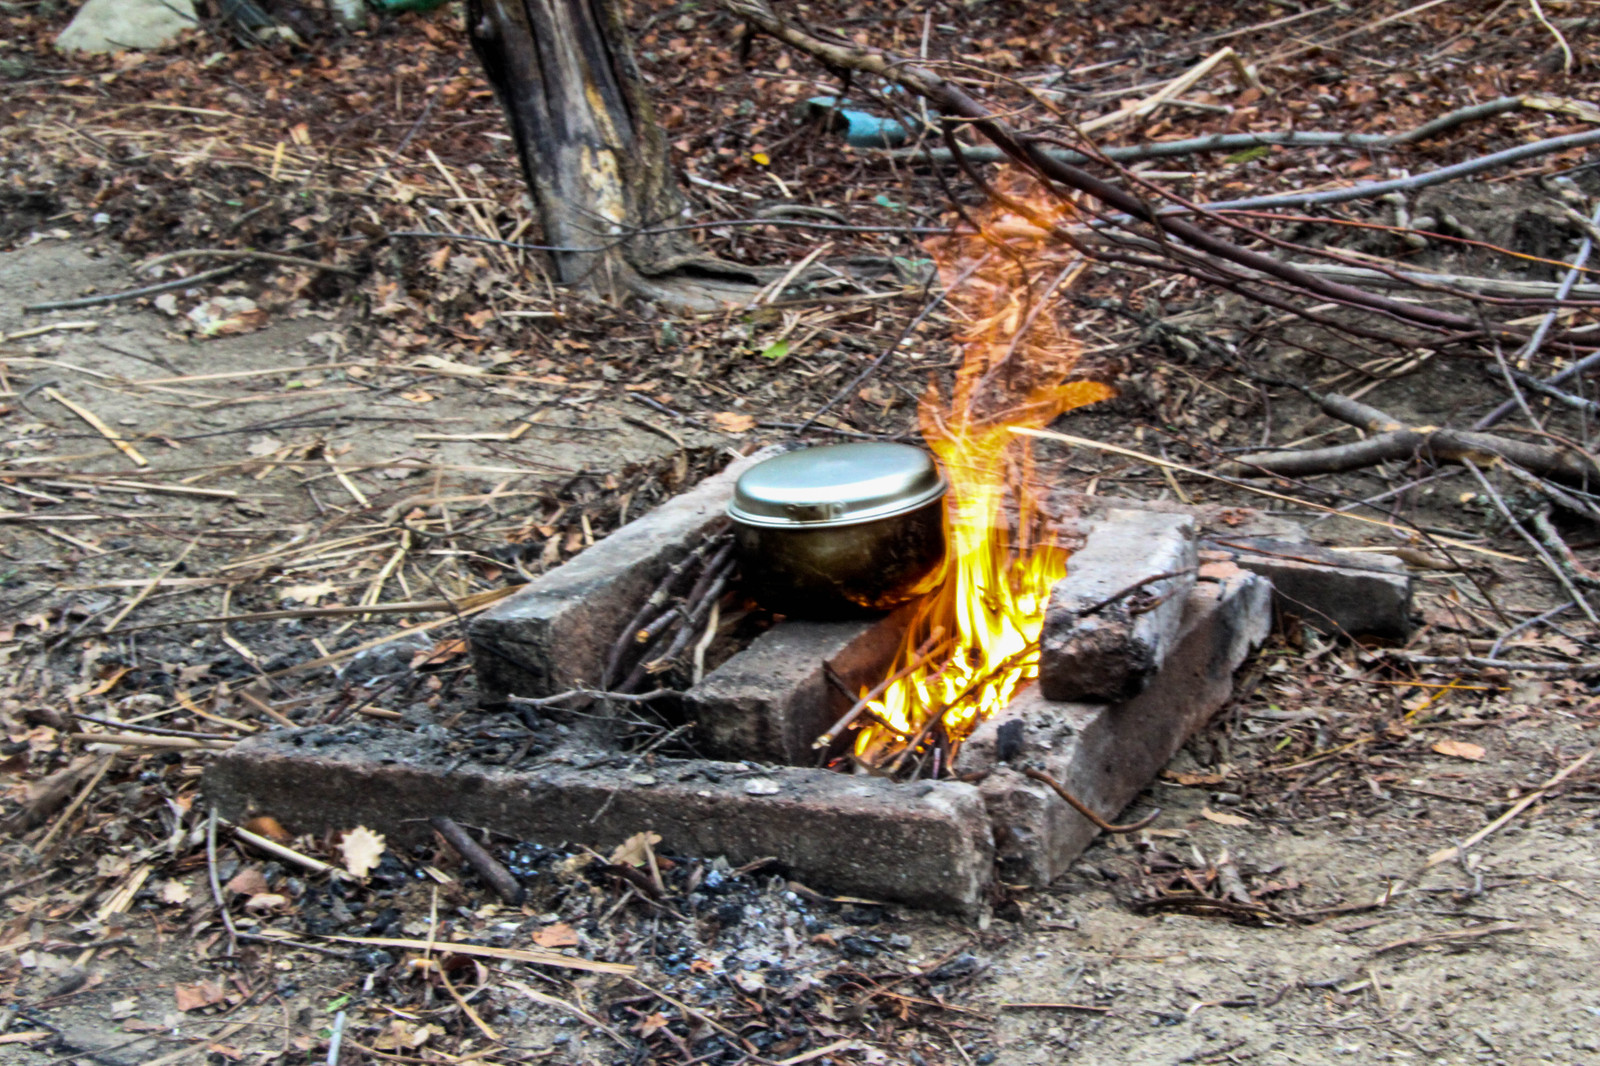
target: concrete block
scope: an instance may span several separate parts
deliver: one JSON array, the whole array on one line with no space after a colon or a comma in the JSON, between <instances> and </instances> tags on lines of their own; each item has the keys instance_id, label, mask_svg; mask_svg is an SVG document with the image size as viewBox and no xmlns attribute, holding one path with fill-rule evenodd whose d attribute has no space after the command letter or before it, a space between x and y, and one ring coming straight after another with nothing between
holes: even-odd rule
<instances>
[{"instance_id":1,"label":"concrete block","mask_svg":"<svg viewBox=\"0 0 1600 1066\"><path fill-rule=\"evenodd\" d=\"M827 679L830 669L852 693L873 685L888 673L890 663L903 638L910 611L903 609L878 620L834 622L787 620L771 628L717 668L684 695L684 716L696 724L696 748L713 757L808 766L817 760L811 743L849 709L852 701Z\"/></svg>"},{"instance_id":2,"label":"concrete block","mask_svg":"<svg viewBox=\"0 0 1600 1066\"><path fill-rule=\"evenodd\" d=\"M738 461L608 536L471 621L467 630L474 668L484 699L492 703L509 695L537 697L599 683L605 657L628 620L674 563L683 558L723 517L738 477L751 466L779 452L768 449Z\"/></svg>"},{"instance_id":3,"label":"concrete block","mask_svg":"<svg viewBox=\"0 0 1600 1066\"><path fill-rule=\"evenodd\" d=\"M1270 632L1270 588L1263 578L1234 568L1212 571L1187 596L1179 635L1155 681L1136 697L1119 704L1060 702L1047 699L1036 685L1018 692L1007 709L975 730L958 755L956 770L965 775L986 774L980 785L994 831L1000 879L1042 888L1063 873L1100 831L1043 784L1024 777L1020 771L1032 765L1044 770L1108 821L1118 821L1119 813L1149 784L1179 749L1231 697L1233 672Z\"/></svg>"},{"instance_id":4,"label":"concrete block","mask_svg":"<svg viewBox=\"0 0 1600 1066\"><path fill-rule=\"evenodd\" d=\"M1067 575L1052 591L1041 635L1040 688L1049 699L1117 702L1138 695L1155 676L1179 629L1187 591L1195 582L1196 553L1193 518L1187 515L1116 509L1090 529L1083 547L1069 558ZM1145 578L1185 570L1178 576L1151 582L1106 606L1093 608ZM1154 607L1146 606L1152 598L1160 600Z\"/></svg>"},{"instance_id":5,"label":"concrete block","mask_svg":"<svg viewBox=\"0 0 1600 1066\"><path fill-rule=\"evenodd\" d=\"M798 879L810 887L971 915L981 910L993 877L993 848L987 812L975 786L955 781L896 782L811 769L756 770L740 764L695 760L659 760L645 772L629 771L626 755L580 768L553 759L526 771L462 763L445 739L361 725L281 731L249 738L218 756L205 770L203 793L232 822L270 813L295 834L366 825L403 847L427 839L429 817L441 815L514 838L552 846L589 845L604 854L636 832L651 830L662 835L661 851L679 855L726 856L734 865L773 855Z\"/></svg>"},{"instance_id":6,"label":"concrete block","mask_svg":"<svg viewBox=\"0 0 1600 1066\"><path fill-rule=\"evenodd\" d=\"M1208 551L1221 553L1243 568L1272 581L1274 605L1279 612L1295 616L1323 632L1404 640L1411 631L1412 578L1399 560L1386 555L1340 552L1316 545L1253 537L1212 537L1201 545Z\"/></svg>"}]
</instances>

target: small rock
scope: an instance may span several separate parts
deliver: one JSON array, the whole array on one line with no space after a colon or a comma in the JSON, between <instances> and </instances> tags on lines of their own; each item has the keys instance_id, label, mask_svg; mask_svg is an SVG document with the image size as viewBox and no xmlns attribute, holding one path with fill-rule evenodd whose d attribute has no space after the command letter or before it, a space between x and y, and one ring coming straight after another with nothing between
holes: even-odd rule
<instances>
[{"instance_id":1,"label":"small rock","mask_svg":"<svg viewBox=\"0 0 1600 1066\"><path fill-rule=\"evenodd\" d=\"M55 40L59 51L97 54L135 50L149 51L158 50L174 42L183 31L200 25L192 0L87 0L67 27Z\"/></svg>"}]
</instances>

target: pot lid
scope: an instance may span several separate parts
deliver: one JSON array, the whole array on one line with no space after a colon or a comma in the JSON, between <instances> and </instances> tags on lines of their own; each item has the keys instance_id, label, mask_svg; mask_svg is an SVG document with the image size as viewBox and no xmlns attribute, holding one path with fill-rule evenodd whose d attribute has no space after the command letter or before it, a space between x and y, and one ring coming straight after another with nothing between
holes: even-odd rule
<instances>
[{"instance_id":1,"label":"pot lid","mask_svg":"<svg viewBox=\"0 0 1600 1066\"><path fill-rule=\"evenodd\" d=\"M728 514L738 522L766 527L839 526L867 522L911 511L944 495L947 484L929 454L918 448L898 443L872 442L820 446L785 453L752 466L738 480Z\"/></svg>"}]
</instances>

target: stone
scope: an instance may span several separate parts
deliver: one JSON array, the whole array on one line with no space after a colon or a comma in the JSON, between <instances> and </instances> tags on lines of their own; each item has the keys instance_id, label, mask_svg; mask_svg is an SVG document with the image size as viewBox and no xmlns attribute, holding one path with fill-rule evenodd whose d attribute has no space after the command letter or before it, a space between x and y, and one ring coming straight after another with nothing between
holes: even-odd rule
<instances>
[{"instance_id":1,"label":"stone","mask_svg":"<svg viewBox=\"0 0 1600 1066\"><path fill-rule=\"evenodd\" d=\"M691 688L684 697L685 718L696 723L695 737L697 749L717 758L746 759L790 765L808 765L817 761L813 742L850 708L852 701L827 678L830 670L851 693L873 686L888 673L891 661L902 641L909 613L904 609L882 619L833 622L786 620L770 628Z\"/></svg>"},{"instance_id":2,"label":"stone","mask_svg":"<svg viewBox=\"0 0 1600 1066\"><path fill-rule=\"evenodd\" d=\"M672 565L689 553L723 517L738 477L754 464L778 453L778 449L767 449L740 460L584 550L564 564L544 574L475 619L468 625L468 640L482 697L487 703L500 702L508 695L538 697L599 684L605 658L624 626Z\"/></svg>"},{"instance_id":3,"label":"stone","mask_svg":"<svg viewBox=\"0 0 1600 1066\"><path fill-rule=\"evenodd\" d=\"M1100 830L1058 797L1049 787L1022 775L1029 766L1045 771L1109 822L1147 786L1178 750L1231 697L1233 671L1269 636L1271 624L1270 587L1261 577L1238 569L1198 583L1186 598L1179 635L1155 681L1135 698L1120 704L1053 701L1032 685L1019 692L1003 712L982 724L961 748L955 768L964 775L985 774L980 785L994 831L1000 880L1040 888L1064 873Z\"/></svg>"},{"instance_id":4,"label":"stone","mask_svg":"<svg viewBox=\"0 0 1600 1066\"><path fill-rule=\"evenodd\" d=\"M318 834L363 824L402 848L428 840L430 817L442 816L515 839L552 846L588 845L604 855L641 830L660 833L659 852L725 858L736 865L771 856L807 887L971 915L981 910L992 881L993 847L985 804L974 785L956 781L897 782L808 768L758 771L734 762L657 759L648 775L630 774L628 756L614 756L598 766L551 760L527 770L489 767L460 759L448 738L357 726L318 727L257 734L222 753L206 768L203 784L206 800L233 823L269 813L292 832Z\"/></svg>"},{"instance_id":5,"label":"stone","mask_svg":"<svg viewBox=\"0 0 1600 1066\"><path fill-rule=\"evenodd\" d=\"M1040 689L1049 699L1118 702L1132 698L1145 688L1158 671L1181 623L1187 591L1194 586L1196 565L1195 524L1192 516L1116 508L1090 529L1084 544L1068 561L1068 574L1053 588L1040 638ZM1137 582L1164 574L1174 575L1136 587Z\"/></svg>"},{"instance_id":6,"label":"stone","mask_svg":"<svg viewBox=\"0 0 1600 1066\"><path fill-rule=\"evenodd\" d=\"M192 0L88 0L77 12L71 22L56 38L56 48L65 53L77 52L97 54L134 50L155 51L173 43L184 30L200 26Z\"/></svg>"},{"instance_id":7,"label":"stone","mask_svg":"<svg viewBox=\"0 0 1600 1066\"><path fill-rule=\"evenodd\" d=\"M1201 545L1208 552L1216 552L1243 568L1272 581L1274 606L1281 615L1293 615L1320 631L1353 637L1366 636L1402 640L1410 635L1413 580L1400 560L1381 554L1341 552L1317 545L1254 537L1212 537Z\"/></svg>"}]
</instances>

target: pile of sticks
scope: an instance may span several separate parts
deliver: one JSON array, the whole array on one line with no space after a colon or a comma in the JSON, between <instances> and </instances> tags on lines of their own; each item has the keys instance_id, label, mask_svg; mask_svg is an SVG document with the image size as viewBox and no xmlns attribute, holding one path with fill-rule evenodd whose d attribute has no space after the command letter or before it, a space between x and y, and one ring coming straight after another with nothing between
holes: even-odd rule
<instances>
[{"instance_id":1,"label":"pile of sticks","mask_svg":"<svg viewBox=\"0 0 1600 1066\"><path fill-rule=\"evenodd\" d=\"M735 564L731 537L724 533L708 538L670 569L624 628L610 650L603 669L601 687L604 691L625 694L639 693L642 686L682 664L681 656L690 651L689 683L697 682L704 673L704 655L720 624L720 601L734 575Z\"/></svg>"}]
</instances>

